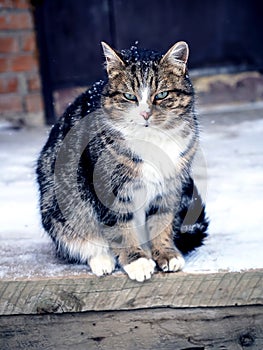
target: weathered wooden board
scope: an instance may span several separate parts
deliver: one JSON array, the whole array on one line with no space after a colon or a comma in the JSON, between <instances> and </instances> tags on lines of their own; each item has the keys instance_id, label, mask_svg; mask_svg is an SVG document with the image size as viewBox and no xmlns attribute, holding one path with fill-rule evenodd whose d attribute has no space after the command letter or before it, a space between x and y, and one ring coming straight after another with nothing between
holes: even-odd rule
<instances>
[{"instance_id":1,"label":"weathered wooden board","mask_svg":"<svg viewBox=\"0 0 263 350\"><path fill-rule=\"evenodd\" d=\"M167 274L161 273L155 274L151 280L141 283L129 280L126 275L117 274L101 278L85 275L76 277L21 280L0 280L0 315L25 314L54 313L94 311L119 310L160 307L210 307L244 305L263 305L263 269L239 273L190 274L184 272Z\"/></svg>"},{"instance_id":2,"label":"weathered wooden board","mask_svg":"<svg viewBox=\"0 0 263 350\"><path fill-rule=\"evenodd\" d=\"M156 309L107 312L92 312L57 315L35 315L5 316L0 318L0 350L33 349L54 349L61 350L72 349L76 350L115 349L151 349L190 350L239 350L244 349L263 350L263 306L251 307L210 308L164 309L160 308Z\"/></svg>"}]
</instances>

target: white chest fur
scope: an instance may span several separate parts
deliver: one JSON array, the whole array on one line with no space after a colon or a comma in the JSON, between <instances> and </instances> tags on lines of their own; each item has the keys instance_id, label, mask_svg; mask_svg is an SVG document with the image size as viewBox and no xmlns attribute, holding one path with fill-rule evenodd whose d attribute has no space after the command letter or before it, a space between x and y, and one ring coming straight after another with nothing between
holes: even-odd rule
<instances>
[{"instance_id":1,"label":"white chest fur","mask_svg":"<svg viewBox=\"0 0 263 350\"><path fill-rule=\"evenodd\" d=\"M138 203L146 209L150 203L158 194L162 194L165 190L164 186L165 182L165 178L174 178L176 174L176 170L181 152L185 150L187 144L186 140L170 132L166 132L153 127L146 128L141 126L133 126L135 127L123 130L129 147L143 160L142 171L142 180L144 191L140 190Z\"/></svg>"},{"instance_id":2,"label":"white chest fur","mask_svg":"<svg viewBox=\"0 0 263 350\"><path fill-rule=\"evenodd\" d=\"M187 146L187 141L178 135L174 133L167 131L163 131L157 128L151 127L145 128L147 127L138 126L133 128L128 132L124 131L128 144L135 153L139 155L144 162L158 168L163 174L167 176L171 175L170 171L174 172L174 167L176 167L181 152L184 151Z\"/></svg>"},{"instance_id":3,"label":"white chest fur","mask_svg":"<svg viewBox=\"0 0 263 350\"><path fill-rule=\"evenodd\" d=\"M134 215L134 223L138 234L138 238L141 244L148 242L149 238L146 226L146 212L149 208L152 201L159 195L163 195L168 189L164 188L168 182L164 179L174 179L176 176L180 155L186 148L189 140L182 138L179 131L174 130L170 131L163 131L152 126L146 127L136 124L132 126L121 128L120 130L124 135L128 145L135 154L141 158L143 162L142 166L140 186L133 189ZM169 180L169 186L172 184Z\"/></svg>"}]
</instances>

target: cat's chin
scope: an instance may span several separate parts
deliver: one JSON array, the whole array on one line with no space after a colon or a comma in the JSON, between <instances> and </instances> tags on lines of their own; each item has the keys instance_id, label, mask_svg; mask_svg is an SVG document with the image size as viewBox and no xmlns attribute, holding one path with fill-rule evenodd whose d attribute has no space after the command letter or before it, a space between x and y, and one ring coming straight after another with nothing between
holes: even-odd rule
<instances>
[{"instance_id":1,"label":"cat's chin","mask_svg":"<svg viewBox=\"0 0 263 350\"><path fill-rule=\"evenodd\" d=\"M152 126L153 125L149 122L148 121L144 122L132 122L129 124L127 125L126 123L125 128L129 127L127 128L137 129L148 128Z\"/></svg>"},{"instance_id":2,"label":"cat's chin","mask_svg":"<svg viewBox=\"0 0 263 350\"><path fill-rule=\"evenodd\" d=\"M150 123L147 121L143 123L140 123L136 124L140 127L146 127L146 128L150 127Z\"/></svg>"}]
</instances>

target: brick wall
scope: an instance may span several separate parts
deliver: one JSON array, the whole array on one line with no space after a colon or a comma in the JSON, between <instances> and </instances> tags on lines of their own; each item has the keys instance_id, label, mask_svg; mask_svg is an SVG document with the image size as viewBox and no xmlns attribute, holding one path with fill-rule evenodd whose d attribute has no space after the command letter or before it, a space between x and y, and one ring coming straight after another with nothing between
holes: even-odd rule
<instances>
[{"instance_id":1,"label":"brick wall","mask_svg":"<svg viewBox=\"0 0 263 350\"><path fill-rule=\"evenodd\" d=\"M41 92L41 83L40 79L33 19L32 12L29 0L0 0L0 120L9 120L13 122L18 123L34 125L43 123L43 104Z\"/></svg>"}]
</instances>

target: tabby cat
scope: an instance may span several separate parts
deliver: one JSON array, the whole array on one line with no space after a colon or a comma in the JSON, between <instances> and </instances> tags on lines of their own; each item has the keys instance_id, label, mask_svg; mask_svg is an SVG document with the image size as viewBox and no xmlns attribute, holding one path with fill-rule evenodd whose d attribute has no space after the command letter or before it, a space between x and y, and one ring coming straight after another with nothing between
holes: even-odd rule
<instances>
[{"instance_id":1,"label":"tabby cat","mask_svg":"<svg viewBox=\"0 0 263 350\"><path fill-rule=\"evenodd\" d=\"M118 52L102 41L106 63L107 79L98 82L80 96L68 107L63 115L53 127L38 160L37 177L40 193L40 206L43 226L54 242L60 255L72 261L89 264L92 272L98 276L109 274L117 267L122 268L131 279L141 282L151 277L156 269L166 272L173 272L182 269L184 265L184 255L202 244L205 237L208 224L204 205L191 177L191 165L198 146L198 124L194 107L194 91L186 68L189 52L188 45L184 42L178 42L163 55L154 51L135 48Z\"/></svg>"}]
</instances>

